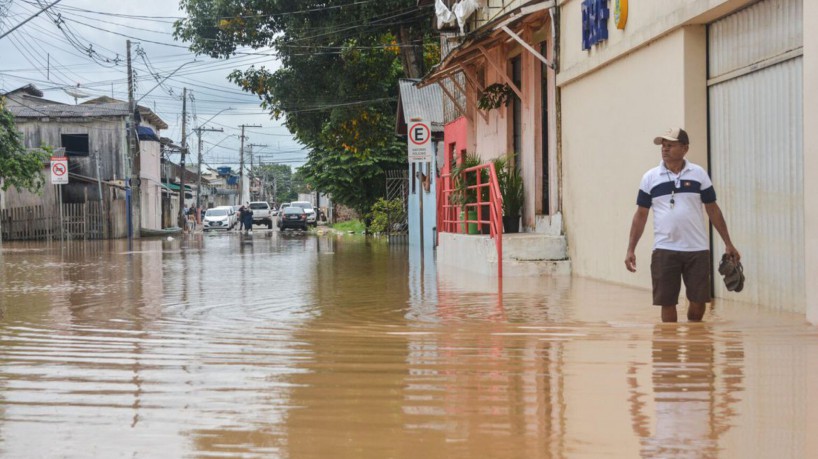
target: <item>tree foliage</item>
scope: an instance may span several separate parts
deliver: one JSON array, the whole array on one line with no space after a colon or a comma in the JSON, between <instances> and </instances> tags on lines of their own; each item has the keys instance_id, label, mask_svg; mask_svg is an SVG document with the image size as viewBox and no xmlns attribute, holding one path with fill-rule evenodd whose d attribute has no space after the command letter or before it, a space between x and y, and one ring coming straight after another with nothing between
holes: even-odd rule
<instances>
[{"instance_id":1,"label":"tree foliage","mask_svg":"<svg viewBox=\"0 0 818 459\"><path fill-rule=\"evenodd\" d=\"M17 129L12 115L5 107L0 99L0 180L2 180L2 187L4 191L13 186L19 189L25 189L33 191L39 191L45 183L45 178L43 174L44 163L49 155L48 150L25 150L22 135Z\"/></svg>"},{"instance_id":2,"label":"tree foliage","mask_svg":"<svg viewBox=\"0 0 818 459\"><path fill-rule=\"evenodd\" d=\"M252 171L254 176L263 179L265 186L277 204L294 200L297 196L297 191L294 190L293 175L292 169L290 165L280 164L266 164L256 166Z\"/></svg>"},{"instance_id":3,"label":"tree foliage","mask_svg":"<svg viewBox=\"0 0 818 459\"><path fill-rule=\"evenodd\" d=\"M384 192L386 170L406 168L406 147L394 134L399 77L421 77L426 66L439 60L439 51L428 30L432 15L431 9L417 7L417 0L381 0L373 2L351 2L347 0L246 0L238 3L219 0L181 0L181 6L189 15L175 24L175 37L190 43L193 52L225 58L235 55L239 47L274 48L282 66L275 70L264 67L235 70L229 78L243 89L259 96L260 104L274 117L282 119L294 137L311 151L302 172L310 188L331 194L335 201L358 210L363 215Z\"/></svg>"}]
</instances>

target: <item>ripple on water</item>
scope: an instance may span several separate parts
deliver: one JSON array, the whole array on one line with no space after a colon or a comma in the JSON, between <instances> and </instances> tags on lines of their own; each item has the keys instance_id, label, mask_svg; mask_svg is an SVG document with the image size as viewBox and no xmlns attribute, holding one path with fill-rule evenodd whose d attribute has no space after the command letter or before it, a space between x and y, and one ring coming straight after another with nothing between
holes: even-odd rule
<instances>
[{"instance_id":1,"label":"ripple on water","mask_svg":"<svg viewBox=\"0 0 818 459\"><path fill-rule=\"evenodd\" d=\"M818 350L818 332L793 315L752 311L742 304L720 303L703 324L660 325L647 291L570 278L505 283L502 295L494 282L476 279L462 281L420 273L400 248L368 240L351 241L272 232L245 245L236 234L200 235L175 241L147 241L86 249L7 251L4 244L0 301L4 315L0 325L0 448L7 457L50 456L429 457L566 457L574 455L627 457L812 456L817 452L804 441L810 406L817 406L814 356ZM783 439L763 426L776 425L794 434Z\"/></svg>"}]
</instances>

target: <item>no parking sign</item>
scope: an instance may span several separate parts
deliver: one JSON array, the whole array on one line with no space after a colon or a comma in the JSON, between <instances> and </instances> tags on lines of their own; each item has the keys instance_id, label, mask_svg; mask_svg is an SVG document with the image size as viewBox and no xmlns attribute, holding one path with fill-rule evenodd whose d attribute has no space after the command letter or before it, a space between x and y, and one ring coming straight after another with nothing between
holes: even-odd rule
<instances>
[{"instance_id":1,"label":"no parking sign","mask_svg":"<svg viewBox=\"0 0 818 459\"><path fill-rule=\"evenodd\" d=\"M409 123L407 131L408 135L408 159L410 163L427 162L431 162L433 158L431 138L431 131L429 125L421 121L414 121Z\"/></svg>"},{"instance_id":2,"label":"no parking sign","mask_svg":"<svg viewBox=\"0 0 818 459\"><path fill-rule=\"evenodd\" d=\"M53 156L50 158L51 170L51 184L69 184L68 171L68 161L67 157L61 156Z\"/></svg>"}]
</instances>

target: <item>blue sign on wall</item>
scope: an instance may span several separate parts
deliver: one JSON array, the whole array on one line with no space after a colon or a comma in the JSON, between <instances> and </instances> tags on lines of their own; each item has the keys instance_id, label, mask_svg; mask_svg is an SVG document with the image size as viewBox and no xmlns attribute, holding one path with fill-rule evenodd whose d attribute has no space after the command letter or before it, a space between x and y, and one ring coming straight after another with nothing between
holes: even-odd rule
<instances>
[{"instance_id":1,"label":"blue sign on wall","mask_svg":"<svg viewBox=\"0 0 818 459\"><path fill-rule=\"evenodd\" d=\"M607 23L610 13L608 6L608 0L583 0L582 7L582 49L585 50L589 49L594 45L604 40L608 39Z\"/></svg>"}]
</instances>

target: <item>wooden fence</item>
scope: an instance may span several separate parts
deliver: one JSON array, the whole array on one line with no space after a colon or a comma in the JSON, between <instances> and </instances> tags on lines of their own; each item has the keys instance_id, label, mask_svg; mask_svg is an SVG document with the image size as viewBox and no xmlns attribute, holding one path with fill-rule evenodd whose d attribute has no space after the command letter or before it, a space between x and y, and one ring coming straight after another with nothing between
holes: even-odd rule
<instances>
[{"instance_id":1,"label":"wooden fence","mask_svg":"<svg viewBox=\"0 0 818 459\"><path fill-rule=\"evenodd\" d=\"M125 218L125 210L124 205L116 205L104 212L99 201L82 203L62 204L62 228L59 207L42 205L22 207L0 210L0 228L3 240L58 240L62 238L70 240L85 239L100 239L122 237L119 222Z\"/></svg>"}]
</instances>

